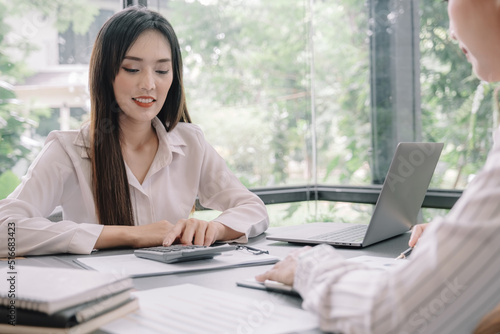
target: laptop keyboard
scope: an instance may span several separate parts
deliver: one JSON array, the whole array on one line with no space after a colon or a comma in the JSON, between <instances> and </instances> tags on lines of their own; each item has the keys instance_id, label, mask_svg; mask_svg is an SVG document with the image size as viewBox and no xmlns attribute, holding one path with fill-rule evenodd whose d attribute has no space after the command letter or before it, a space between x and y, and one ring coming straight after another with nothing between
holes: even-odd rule
<instances>
[{"instance_id":1,"label":"laptop keyboard","mask_svg":"<svg viewBox=\"0 0 500 334\"><path fill-rule=\"evenodd\" d=\"M327 242L357 242L362 240L365 236L368 225L354 225L338 231L329 232L315 236L309 239L319 240Z\"/></svg>"}]
</instances>

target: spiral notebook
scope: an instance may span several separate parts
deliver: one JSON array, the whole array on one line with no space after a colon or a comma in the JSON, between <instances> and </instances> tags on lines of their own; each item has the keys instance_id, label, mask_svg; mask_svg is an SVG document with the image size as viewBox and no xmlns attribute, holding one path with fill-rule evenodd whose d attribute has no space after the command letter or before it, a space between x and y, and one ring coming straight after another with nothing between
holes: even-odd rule
<instances>
[{"instance_id":1,"label":"spiral notebook","mask_svg":"<svg viewBox=\"0 0 500 334\"><path fill-rule=\"evenodd\" d=\"M0 269L0 305L7 306L13 305L17 308L52 314L66 308L131 289L133 285L131 279L125 275L113 273L103 273L87 270L59 268L47 268L27 266L17 266L14 271L6 267Z\"/></svg>"}]
</instances>

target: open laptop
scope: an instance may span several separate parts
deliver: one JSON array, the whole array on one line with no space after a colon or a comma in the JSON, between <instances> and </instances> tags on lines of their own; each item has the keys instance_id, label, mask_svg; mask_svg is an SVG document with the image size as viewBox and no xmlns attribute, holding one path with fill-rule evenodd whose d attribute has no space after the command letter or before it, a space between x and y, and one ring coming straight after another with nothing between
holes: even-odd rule
<instances>
[{"instance_id":1,"label":"open laptop","mask_svg":"<svg viewBox=\"0 0 500 334\"><path fill-rule=\"evenodd\" d=\"M377 201L369 224L329 223L310 223L294 226L280 228L265 237L270 240L310 244L317 244L324 243L336 246L361 248L382 241L406 232L417 223L418 214L422 204L443 147L443 143L398 143L398 145Z\"/></svg>"}]
</instances>

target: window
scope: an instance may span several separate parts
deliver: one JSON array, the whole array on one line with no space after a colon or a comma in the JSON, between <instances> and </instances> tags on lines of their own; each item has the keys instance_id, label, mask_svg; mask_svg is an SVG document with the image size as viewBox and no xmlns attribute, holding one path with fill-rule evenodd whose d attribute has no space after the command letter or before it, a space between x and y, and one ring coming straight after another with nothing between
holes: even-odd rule
<instances>
[{"instance_id":1,"label":"window","mask_svg":"<svg viewBox=\"0 0 500 334\"><path fill-rule=\"evenodd\" d=\"M107 19L115 13L111 10L105 9L99 9L98 14L92 18L93 21L87 29L81 28L82 31L75 30L75 24L70 24L66 30L58 33L59 64L88 64L91 54L93 44L98 32Z\"/></svg>"}]
</instances>

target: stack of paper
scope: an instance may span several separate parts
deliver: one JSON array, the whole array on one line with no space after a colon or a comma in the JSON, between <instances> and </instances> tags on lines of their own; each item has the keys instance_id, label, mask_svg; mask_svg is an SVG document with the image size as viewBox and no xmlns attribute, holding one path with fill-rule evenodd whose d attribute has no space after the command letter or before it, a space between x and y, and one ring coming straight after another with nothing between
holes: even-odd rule
<instances>
[{"instance_id":1,"label":"stack of paper","mask_svg":"<svg viewBox=\"0 0 500 334\"><path fill-rule=\"evenodd\" d=\"M138 301L131 295L132 283L131 279L123 275L107 274L84 270L72 269L19 266L14 270L3 268L0 273L0 333L82 333L92 331L109 322L138 309Z\"/></svg>"},{"instance_id":2,"label":"stack of paper","mask_svg":"<svg viewBox=\"0 0 500 334\"><path fill-rule=\"evenodd\" d=\"M258 300L190 284L174 286L143 291L133 293L140 299L140 311L134 313L110 323L101 328L107 332L117 334L155 334L159 333L166 334L171 333L196 334L219 333L223 334L244 333L274 334L283 333L296 333L318 328L318 317L301 309L284 305L280 300L280 295L272 295Z\"/></svg>"}]
</instances>

